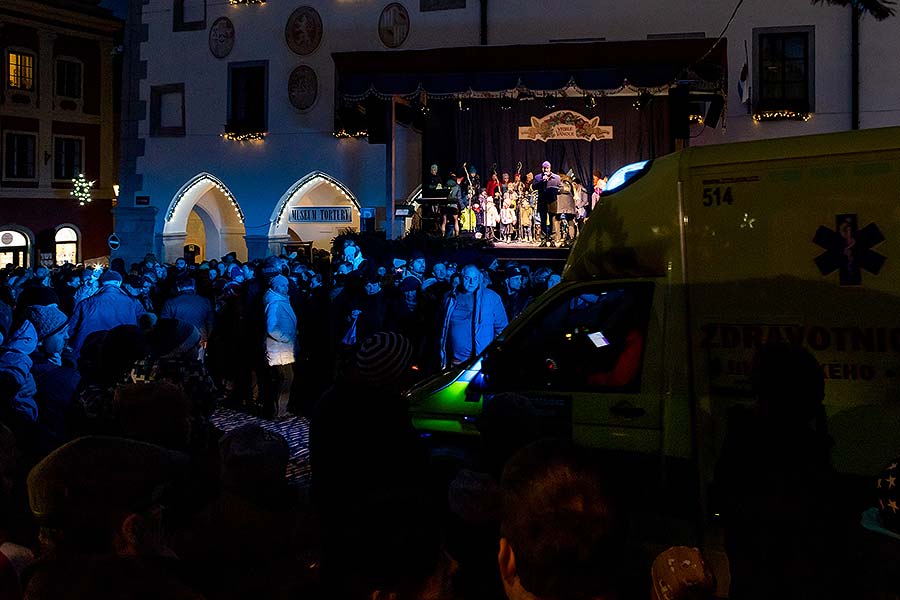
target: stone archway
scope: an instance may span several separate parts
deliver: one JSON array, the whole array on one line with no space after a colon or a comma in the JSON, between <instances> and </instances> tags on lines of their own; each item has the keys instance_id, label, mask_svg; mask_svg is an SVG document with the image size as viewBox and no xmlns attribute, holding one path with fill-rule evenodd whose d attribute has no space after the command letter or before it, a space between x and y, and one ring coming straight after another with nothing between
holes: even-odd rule
<instances>
[{"instance_id":1,"label":"stone archway","mask_svg":"<svg viewBox=\"0 0 900 600\"><path fill-rule=\"evenodd\" d=\"M33 258L35 239L34 233L29 228L15 224L10 223L0 226L0 268L5 267L9 262L15 266L34 267Z\"/></svg>"},{"instance_id":2,"label":"stone archway","mask_svg":"<svg viewBox=\"0 0 900 600\"><path fill-rule=\"evenodd\" d=\"M330 249L331 240L343 230L348 228L358 231L360 226L360 205L358 199L345 185L335 178L321 171L314 171L295 182L281 197L271 215L268 235L269 253L279 253L284 244L299 240L313 243L316 248Z\"/></svg>"},{"instance_id":3,"label":"stone archway","mask_svg":"<svg viewBox=\"0 0 900 600\"><path fill-rule=\"evenodd\" d=\"M201 244L203 258L218 258L229 252L236 252L238 259L243 261L247 260L247 248L245 240L244 214L232 193L222 181L209 173L203 172L192 178L180 188L171 201L166 214L162 237L164 261L171 262L183 255L185 244Z\"/></svg>"}]
</instances>

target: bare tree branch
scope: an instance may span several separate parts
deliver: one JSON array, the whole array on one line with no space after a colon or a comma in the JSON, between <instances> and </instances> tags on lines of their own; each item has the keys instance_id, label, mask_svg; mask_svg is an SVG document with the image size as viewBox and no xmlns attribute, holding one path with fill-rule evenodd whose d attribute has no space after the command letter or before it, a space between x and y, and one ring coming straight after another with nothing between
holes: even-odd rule
<instances>
[{"instance_id":1,"label":"bare tree branch","mask_svg":"<svg viewBox=\"0 0 900 600\"><path fill-rule=\"evenodd\" d=\"M863 13L871 14L876 20L881 21L886 19L895 15L895 9L891 7L896 4L896 0L811 0L811 4L825 4L841 6L854 6Z\"/></svg>"}]
</instances>

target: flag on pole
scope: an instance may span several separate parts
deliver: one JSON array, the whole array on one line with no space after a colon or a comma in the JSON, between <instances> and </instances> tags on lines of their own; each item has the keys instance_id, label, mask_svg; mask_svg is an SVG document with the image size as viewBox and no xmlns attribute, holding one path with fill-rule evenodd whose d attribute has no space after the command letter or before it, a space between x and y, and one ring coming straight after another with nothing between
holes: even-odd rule
<instances>
[{"instance_id":1,"label":"flag on pole","mask_svg":"<svg viewBox=\"0 0 900 600\"><path fill-rule=\"evenodd\" d=\"M747 104L750 100L750 85L748 80L749 68L746 41L745 42L745 61L741 70L740 77L738 83L738 93L742 104Z\"/></svg>"}]
</instances>

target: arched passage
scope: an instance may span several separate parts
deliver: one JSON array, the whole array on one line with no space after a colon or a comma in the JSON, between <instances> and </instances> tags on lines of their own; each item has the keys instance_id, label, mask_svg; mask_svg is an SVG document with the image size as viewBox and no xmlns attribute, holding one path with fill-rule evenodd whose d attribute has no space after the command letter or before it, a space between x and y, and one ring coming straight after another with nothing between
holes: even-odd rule
<instances>
[{"instance_id":1,"label":"arched passage","mask_svg":"<svg viewBox=\"0 0 900 600\"><path fill-rule=\"evenodd\" d=\"M33 232L25 227L13 224L0 225L0 269L9 264L16 266L29 267L33 266L32 255L35 240Z\"/></svg>"},{"instance_id":2,"label":"arched passage","mask_svg":"<svg viewBox=\"0 0 900 600\"><path fill-rule=\"evenodd\" d=\"M247 260L247 249L245 239L244 215L233 194L219 179L205 172L195 176L180 188L171 201L166 214L162 237L165 260L171 262L184 255L186 245L200 246L200 259L218 258L232 251L236 253L239 260Z\"/></svg>"},{"instance_id":3,"label":"arched passage","mask_svg":"<svg viewBox=\"0 0 900 600\"><path fill-rule=\"evenodd\" d=\"M270 220L269 237L270 243L280 241L284 244L289 244L293 241L312 242L315 248L330 248L331 240L343 230L348 228L358 231L360 226L360 203L352 192L337 179L320 171L314 171L295 182L280 199L272 213Z\"/></svg>"}]
</instances>

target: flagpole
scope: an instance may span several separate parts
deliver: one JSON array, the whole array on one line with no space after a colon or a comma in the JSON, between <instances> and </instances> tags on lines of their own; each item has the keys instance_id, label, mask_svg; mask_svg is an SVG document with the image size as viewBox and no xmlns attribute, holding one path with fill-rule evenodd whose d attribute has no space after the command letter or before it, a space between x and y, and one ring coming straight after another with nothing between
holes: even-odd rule
<instances>
[{"instance_id":1,"label":"flagpole","mask_svg":"<svg viewBox=\"0 0 900 600\"><path fill-rule=\"evenodd\" d=\"M747 40L745 38L744 42L745 56L745 63L748 67L748 75L747 79L748 93L748 100L745 104L746 106L747 114L751 114L752 110L752 91L751 84L752 78L749 72L749 57L747 44Z\"/></svg>"}]
</instances>

